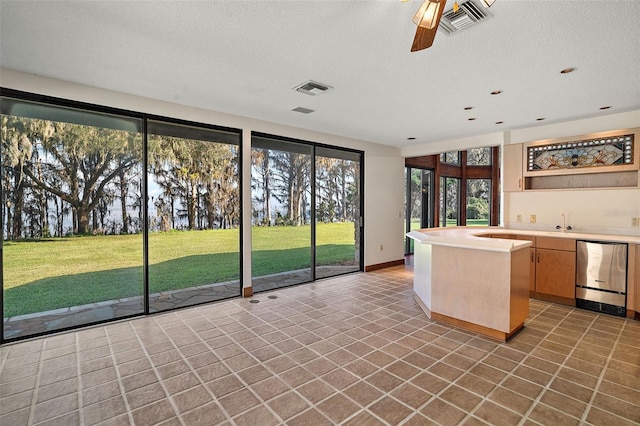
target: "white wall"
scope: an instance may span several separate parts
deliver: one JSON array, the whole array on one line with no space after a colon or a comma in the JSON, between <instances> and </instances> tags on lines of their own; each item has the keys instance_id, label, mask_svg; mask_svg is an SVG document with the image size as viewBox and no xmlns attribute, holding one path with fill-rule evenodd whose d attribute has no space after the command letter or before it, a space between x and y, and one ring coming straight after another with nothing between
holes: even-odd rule
<instances>
[{"instance_id":1,"label":"white wall","mask_svg":"<svg viewBox=\"0 0 640 426\"><path fill-rule=\"evenodd\" d=\"M255 131L341 147L345 147L364 151L365 185L364 189L365 211L364 253L366 266L403 259L403 196L404 162L399 149L333 135L310 131L249 118L160 101L42 77L6 69L0 69L0 86L7 88L100 105L203 123L242 129L245 135ZM245 278L250 275L250 238L244 240ZM245 153L249 152L250 142L248 138L243 137L243 149ZM245 195L250 191L250 179L243 178ZM245 214L244 220L251 216Z\"/></svg>"}]
</instances>

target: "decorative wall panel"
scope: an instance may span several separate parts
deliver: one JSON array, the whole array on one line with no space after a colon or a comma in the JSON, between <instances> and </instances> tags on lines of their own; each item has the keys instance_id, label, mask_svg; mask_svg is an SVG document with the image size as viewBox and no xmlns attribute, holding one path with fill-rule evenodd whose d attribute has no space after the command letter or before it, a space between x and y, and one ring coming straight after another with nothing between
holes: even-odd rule
<instances>
[{"instance_id":1,"label":"decorative wall panel","mask_svg":"<svg viewBox=\"0 0 640 426\"><path fill-rule=\"evenodd\" d=\"M620 136L582 140L527 147L527 171L537 171L586 168L605 166L616 166L631 165L634 161L634 134Z\"/></svg>"}]
</instances>

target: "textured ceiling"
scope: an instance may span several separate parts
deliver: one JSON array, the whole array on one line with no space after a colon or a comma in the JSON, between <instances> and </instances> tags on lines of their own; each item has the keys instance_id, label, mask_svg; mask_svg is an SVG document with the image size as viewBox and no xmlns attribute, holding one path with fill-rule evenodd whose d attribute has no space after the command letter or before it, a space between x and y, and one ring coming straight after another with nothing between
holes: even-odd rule
<instances>
[{"instance_id":1,"label":"textured ceiling","mask_svg":"<svg viewBox=\"0 0 640 426\"><path fill-rule=\"evenodd\" d=\"M575 119L640 109L640 1L498 0L489 10L493 17L451 36L439 31L431 49L409 53L416 27L411 20L421 1L241 1L0 1L0 65L5 68L191 106L214 110L394 146L407 146ZM314 97L291 90L309 79L333 86L331 91ZM289 111L298 106L316 110L308 115ZM566 67L577 67L572 74L559 74ZM493 90L503 90L499 96L489 95Z\"/></svg>"}]
</instances>

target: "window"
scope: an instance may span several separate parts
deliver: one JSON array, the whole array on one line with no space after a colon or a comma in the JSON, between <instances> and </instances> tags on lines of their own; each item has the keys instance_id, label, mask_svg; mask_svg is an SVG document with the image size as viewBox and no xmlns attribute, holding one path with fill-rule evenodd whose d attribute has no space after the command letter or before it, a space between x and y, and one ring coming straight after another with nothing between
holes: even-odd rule
<instances>
[{"instance_id":1,"label":"window","mask_svg":"<svg viewBox=\"0 0 640 426\"><path fill-rule=\"evenodd\" d=\"M491 179L468 179L467 184L466 215L466 226L488 226L491 212Z\"/></svg>"},{"instance_id":2,"label":"window","mask_svg":"<svg viewBox=\"0 0 640 426\"><path fill-rule=\"evenodd\" d=\"M405 174L407 189L405 193L405 233L417 229L433 227L433 179L434 171L407 167L405 170ZM405 238L405 253L413 253L413 248L414 240L409 238Z\"/></svg>"},{"instance_id":3,"label":"window","mask_svg":"<svg viewBox=\"0 0 640 426\"><path fill-rule=\"evenodd\" d=\"M361 213L360 190L360 154L352 152L322 147L318 147L315 151L315 186L316 202L315 206L316 266L316 278L323 278L344 273L359 271L360 267Z\"/></svg>"},{"instance_id":4,"label":"window","mask_svg":"<svg viewBox=\"0 0 640 426\"><path fill-rule=\"evenodd\" d=\"M264 291L283 286L313 281L312 260L311 191L313 147L305 144L253 136L252 141L252 242L252 284L254 292Z\"/></svg>"},{"instance_id":5,"label":"window","mask_svg":"<svg viewBox=\"0 0 640 426\"><path fill-rule=\"evenodd\" d=\"M141 131L143 123L140 118L101 113L4 97L0 100L2 113L2 202L3 249L2 254L4 338L19 338L142 313L144 309L143 254L143 139Z\"/></svg>"},{"instance_id":6,"label":"window","mask_svg":"<svg viewBox=\"0 0 640 426\"><path fill-rule=\"evenodd\" d=\"M492 163L492 151L491 147L484 147L482 148L472 148L467 151L467 165L476 166L490 166Z\"/></svg>"},{"instance_id":7,"label":"window","mask_svg":"<svg viewBox=\"0 0 640 426\"><path fill-rule=\"evenodd\" d=\"M442 163L453 164L460 164L460 152L458 151L449 151L451 152L447 152L440 154L440 160Z\"/></svg>"},{"instance_id":8,"label":"window","mask_svg":"<svg viewBox=\"0 0 640 426\"><path fill-rule=\"evenodd\" d=\"M241 130L194 123L2 89L0 108L2 146L0 152L2 250L1 257L3 326L0 332L0 343L62 330L239 296L241 292L241 210ZM362 152L282 138L252 134L251 199L253 249L252 268L257 291L362 270Z\"/></svg>"},{"instance_id":9,"label":"window","mask_svg":"<svg viewBox=\"0 0 640 426\"><path fill-rule=\"evenodd\" d=\"M495 161L499 156L499 147L483 147L460 151L453 151L432 155L405 159L405 177L406 181L405 198L405 232L409 232L419 222L421 227L445 226L468 226L497 225L499 209L499 165ZM413 252L412 239L405 239L405 255Z\"/></svg>"},{"instance_id":10,"label":"window","mask_svg":"<svg viewBox=\"0 0 640 426\"><path fill-rule=\"evenodd\" d=\"M362 254L361 245L361 200L360 193L361 171L361 153L315 145L302 141L287 140L267 135L253 134L252 142L252 285L255 292L312 281L317 279L360 270Z\"/></svg>"},{"instance_id":11,"label":"window","mask_svg":"<svg viewBox=\"0 0 640 426\"><path fill-rule=\"evenodd\" d=\"M149 311L154 312L232 297L240 295L240 236L239 133L150 120L148 124L147 176L148 186L148 249Z\"/></svg>"},{"instance_id":12,"label":"window","mask_svg":"<svg viewBox=\"0 0 640 426\"><path fill-rule=\"evenodd\" d=\"M442 177L440 180L440 227L457 226L461 224L460 219L460 179L449 177Z\"/></svg>"}]
</instances>

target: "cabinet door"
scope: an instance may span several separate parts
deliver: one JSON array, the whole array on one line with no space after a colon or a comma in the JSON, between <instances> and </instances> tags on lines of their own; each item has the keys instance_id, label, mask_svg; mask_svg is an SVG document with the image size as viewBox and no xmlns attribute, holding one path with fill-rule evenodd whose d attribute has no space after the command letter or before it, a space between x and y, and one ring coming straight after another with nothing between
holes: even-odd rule
<instances>
[{"instance_id":1,"label":"cabinet door","mask_svg":"<svg viewBox=\"0 0 640 426\"><path fill-rule=\"evenodd\" d=\"M536 277L536 249L534 248L530 248L530 291L535 291Z\"/></svg>"},{"instance_id":2,"label":"cabinet door","mask_svg":"<svg viewBox=\"0 0 640 426\"><path fill-rule=\"evenodd\" d=\"M523 144L514 144L512 145L505 145L504 149L502 169L503 177L503 190L506 192L515 192L523 190L523 157L522 153L523 148Z\"/></svg>"},{"instance_id":3,"label":"cabinet door","mask_svg":"<svg viewBox=\"0 0 640 426\"><path fill-rule=\"evenodd\" d=\"M536 278L535 291L539 293L547 294L566 298L575 299L575 252L552 250L536 248Z\"/></svg>"}]
</instances>

